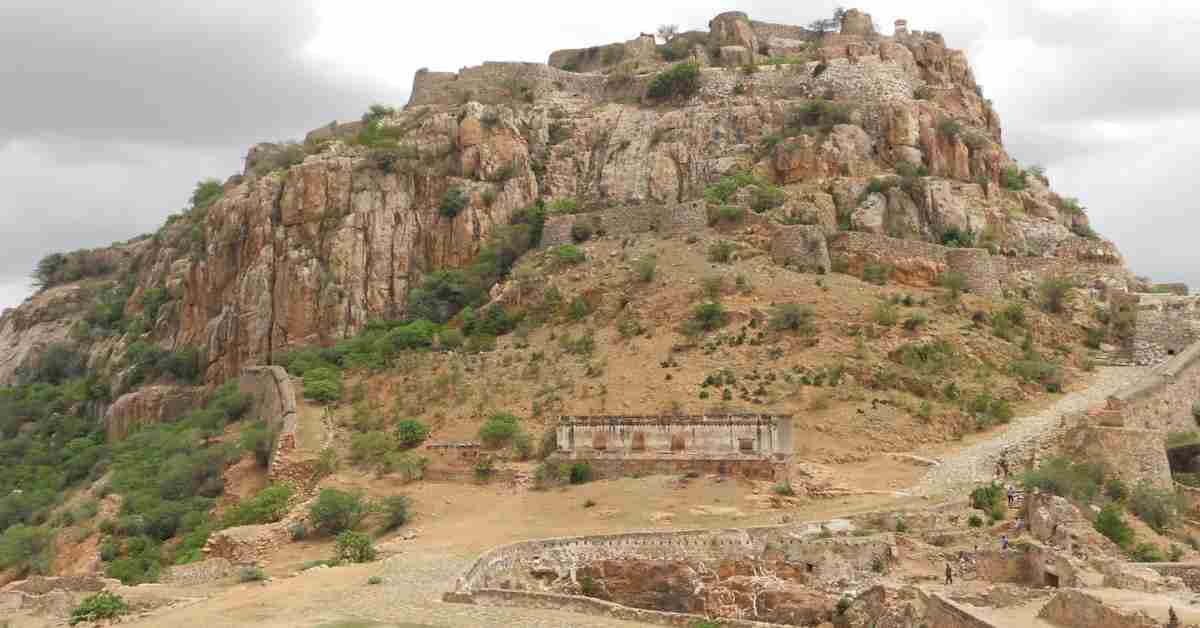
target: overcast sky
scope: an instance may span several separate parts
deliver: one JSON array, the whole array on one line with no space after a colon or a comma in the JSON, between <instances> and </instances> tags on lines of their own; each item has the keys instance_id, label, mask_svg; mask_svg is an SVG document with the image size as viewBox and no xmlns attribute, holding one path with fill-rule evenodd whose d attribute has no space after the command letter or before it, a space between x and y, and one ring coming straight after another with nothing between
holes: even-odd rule
<instances>
[{"instance_id":1,"label":"overcast sky","mask_svg":"<svg viewBox=\"0 0 1200 628\"><path fill-rule=\"evenodd\" d=\"M415 69L454 70L486 60L544 61L551 50L625 40L667 22L700 29L719 11L738 9L760 20L802 24L831 13L837 2L653 2L626 0L586 3L553 1L420 3L389 0L0 0L0 287L0 308L18 304L29 292L28 273L44 253L105 245L156 229L167 215L182 209L197 179L233 175L253 142L293 138L330 121L354 119L372 102L405 103ZM1200 8L1196 2L1138 2L1136 7L1087 0L912 2L869 1L857 3L886 35L896 17L907 17L912 29L941 31L950 46L966 50L978 77L1003 119L1007 150L1023 163L1045 165L1056 191L1083 199L1099 232L1117 241L1135 272L1200 287L1200 180L1195 159L1200 155Z\"/></svg>"}]
</instances>

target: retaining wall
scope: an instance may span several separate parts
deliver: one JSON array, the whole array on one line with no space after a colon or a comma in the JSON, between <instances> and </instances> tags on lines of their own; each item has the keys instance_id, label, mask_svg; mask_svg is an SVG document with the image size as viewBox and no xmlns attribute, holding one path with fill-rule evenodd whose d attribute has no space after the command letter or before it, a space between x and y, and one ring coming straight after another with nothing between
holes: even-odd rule
<instances>
[{"instance_id":1,"label":"retaining wall","mask_svg":"<svg viewBox=\"0 0 1200 628\"><path fill-rule=\"evenodd\" d=\"M1149 374L1117 391L1108 400L1108 411L1119 413L1124 426L1167 432L1192 431L1196 429L1196 421L1192 414L1192 404L1200 399L1200 342L1189 347Z\"/></svg>"},{"instance_id":2,"label":"retaining wall","mask_svg":"<svg viewBox=\"0 0 1200 628\"><path fill-rule=\"evenodd\" d=\"M928 625L937 628L998 628L997 626L976 616L964 607L937 594L933 594L928 598L927 615Z\"/></svg>"},{"instance_id":3,"label":"retaining wall","mask_svg":"<svg viewBox=\"0 0 1200 628\"><path fill-rule=\"evenodd\" d=\"M1177 577L1181 579L1191 591L1200 593L1200 563L1139 563L1134 566L1151 570L1163 576L1170 577Z\"/></svg>"},{"instance_id":4,"label":"retaining wall","mask_svg":"<svg viewBox=\"0 0 1200 628\"><path fill-rule=\"evenodd\" d=\"M239 377L239 389L252 397L251 413L265 422L272 433L276 434L276 440L268 468L268 476L272 482L280 481L290 483L298 489L303 488L311 478L315 467L313 458L297 451L298 416L296 402L296 393L290 377L282 367L276 366L244 367ZM301 497L297 490L297 498Z\"/></svg>"},{"instance_id":5,"label":"retaining wall","mask_svg":"<svg viewBox=\"0 0 1200 628\"><path fill-rule=\"evenodd\" d=\"M666 236L676 236L703 231L707 226L706 209L702 201L663 207L651 205L624 206L592 212L547 217L543 232L542 245L548 248L573 243L572 228L576 223L588 226L593 234L618 237L655 231Z\"/></svg>"},{"instance_id":6,"label":"retaining wall","mask_svg":"<svg viewBox=\"0 0 1200 628\"><path fill-rule=\"evenodd\" d=\"M1200 339L1200 298L1196 297L1149 294L1141 294L1137 307L1137 321L1133 342L1134 358L1140 364L1156 364L1181 353Z\"/></svg>"},{"instance_id":7,"label":"retaining wall","mask_svg":"<svg viewBox=\"0 0 1200 628\"><path fill-rule=\"evenodd\" d=\"M1130 486L1135 486L1141 481L1147 481L1160 488L1170 488L1174 485L1165 446L1166 435L1162 431L1094 426L1082 426L1066 435L1062 447L1065 454L1074 459L1104 464L1112 474Z\"/></svg>"}]
</instances>

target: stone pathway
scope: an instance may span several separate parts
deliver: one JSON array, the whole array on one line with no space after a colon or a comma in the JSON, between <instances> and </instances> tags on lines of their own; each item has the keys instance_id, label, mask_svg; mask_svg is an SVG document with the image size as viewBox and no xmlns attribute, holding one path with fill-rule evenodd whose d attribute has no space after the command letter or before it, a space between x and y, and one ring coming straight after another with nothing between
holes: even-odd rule
<instances>
[{"instance_id":1,"label":"stone pathway","mask_svg":"<svg viewBox=\"0 0 1200 628\"><path fill-rule=\"evenodd\" d=\"M1100 369L1090 388L1065 395L1039 414L1016 419L986 440L972 445L941 460L939 465L933 468L910 490L914 495L931 496L943 495L965 485L990 481L1001 452L1010 447L1031 443L1057 426L1061 417L1102 405L1110 395L1126 384L1146 374L1150 370L1142 367L1108 367Z\"/></svg>"}]
</instances>

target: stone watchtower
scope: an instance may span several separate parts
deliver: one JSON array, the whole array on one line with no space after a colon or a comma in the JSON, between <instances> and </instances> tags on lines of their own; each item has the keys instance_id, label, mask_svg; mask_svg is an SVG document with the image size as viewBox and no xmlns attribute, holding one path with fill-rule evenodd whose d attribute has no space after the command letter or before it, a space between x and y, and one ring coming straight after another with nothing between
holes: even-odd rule
<instances>
[{"instance_id":1,"label":"stone watchtower","mask_svg":"<svg viewBox=\"0 0 1200 628\"><path fill-rule=\"evenodd\" d=\"M840 31L842 35L846 35L857 36L866 38L875 34L875 31L871 15L863 12L857 9L851 9L846 11L843 17Z\"/></svg>"},{"instance_id":2,"label":"stone watchtower","mask_svg":"<svg viewBox=\"0 0 1200 628\"><path fill-rule=\"evenodd\" d=\"M897 19L895 22L894 32L894 36L899 37L904 36L908 34L908 23L906 19Z\"/></svg>"}]
</instances>

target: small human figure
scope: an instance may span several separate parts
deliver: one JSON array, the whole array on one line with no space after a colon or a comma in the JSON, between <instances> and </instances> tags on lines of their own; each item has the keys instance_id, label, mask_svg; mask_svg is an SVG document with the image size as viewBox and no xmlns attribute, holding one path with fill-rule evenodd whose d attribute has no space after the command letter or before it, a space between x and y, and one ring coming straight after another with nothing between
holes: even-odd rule
<instances>
[{"instance_id":1,"label":"small human figure","mask_svg":"<svg viewBox=\"0 0 1200 628\"><path fill-rule=\"evenodd\" d=\"M1023 518L1019 517L1016 521L1016 536L1020 536L1023 530L1024 524Z\"/></svg>"},{"instance_id":2,"label":"small human figure","mask_svg":"<svg viewBox=\"0 0 1200 628\"><path fill-rule=\"evenodd\" d=\"M1009 507L1011 507L1014 505L1015 495L1013 488L1010 485L1007 490L1007 499Z\"/></svg>"},{"instance_id":3,"label":"small human figure","mask_svg":"<svg viewBox=\"0 0 1200 628\"><path fill-rule=\"evenodd\" d=\"M1009 546L1009 540L1007 536L1008 535L1002 535L1001 540L1002 551L1003 550L1007 550Z\"/></svg>"},{"instance_id":4,"label":"small human figure","mask_svg":"<svg viewBox=\"0 0 1200 628\"><path fill-rule=\"evenodd\" d=\"M948 586L953 584L953 571L950 563L946 563L945 572L945 576L946 580L945 584Z\"/></svg>"},{"instance_id":5,"label":"small human figure","mask_svg":"<svg viewBox=\"0 0 1200 628\"><path fill-rule=\"evenodd\" d=\"M1169 620L1167 624L1166 628L1180 628L1179 619L1172 605L1169 609Z\"/></svg>"}]
</instances>

